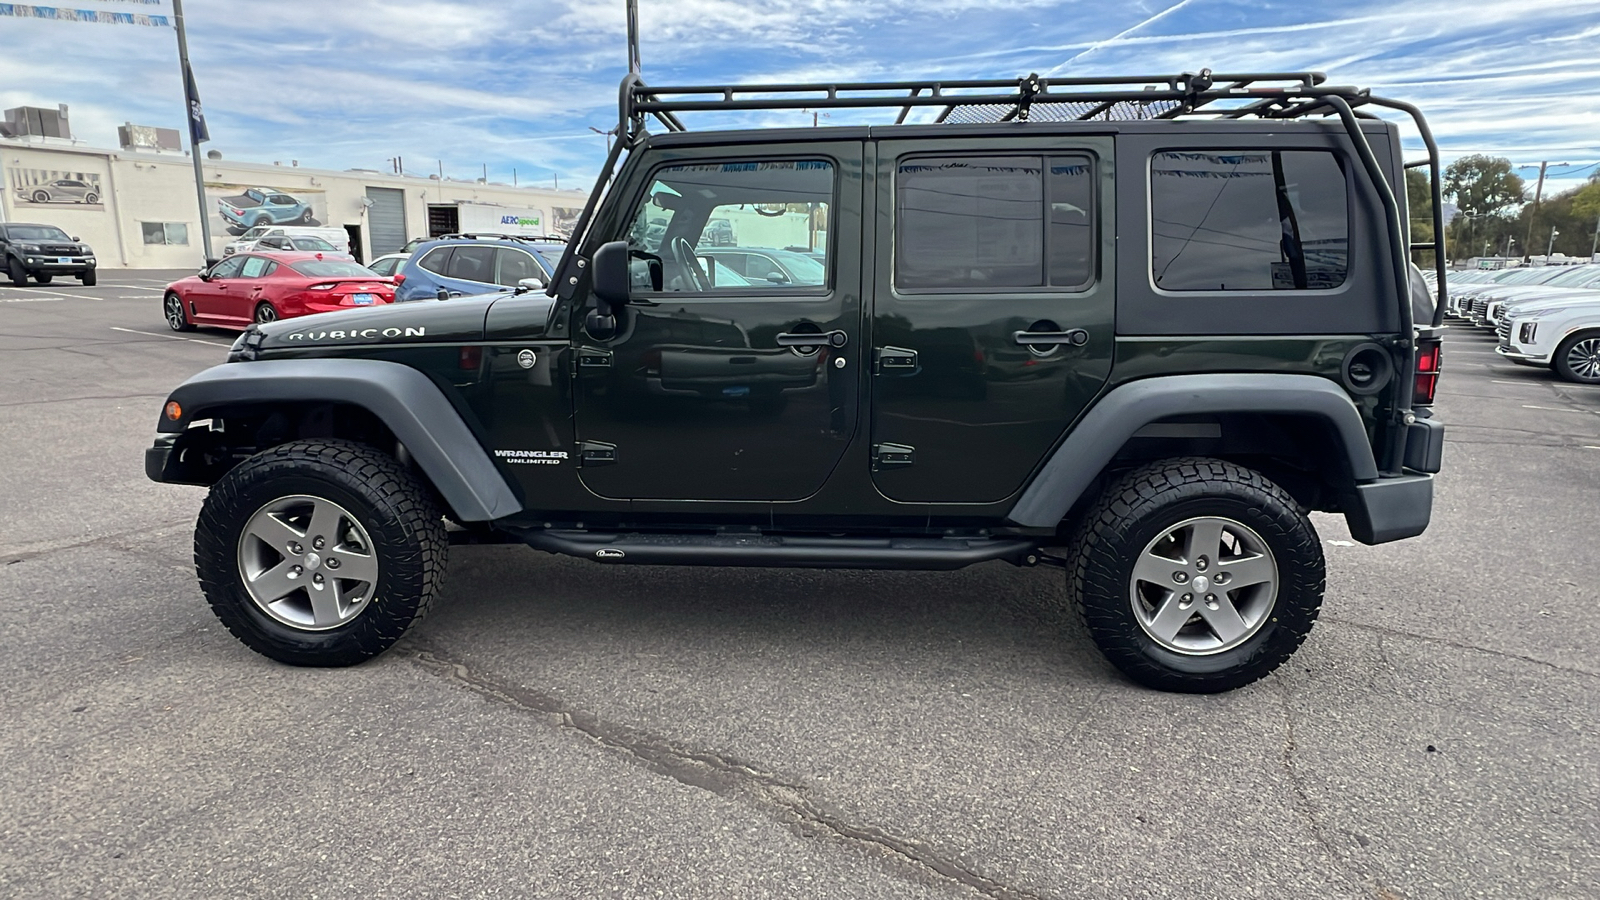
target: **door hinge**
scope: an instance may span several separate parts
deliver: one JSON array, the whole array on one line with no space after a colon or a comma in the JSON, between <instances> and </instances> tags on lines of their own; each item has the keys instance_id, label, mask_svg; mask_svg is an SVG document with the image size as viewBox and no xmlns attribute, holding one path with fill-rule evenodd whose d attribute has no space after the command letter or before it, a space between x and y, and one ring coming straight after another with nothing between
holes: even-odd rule
<instances>
[{"instance_id":1,"label":"door hinge","mask_svg":"<svg viewBox=\"0 0 1600 900\"><path fill-rule=\"evenodd\" d=\"M901 467L914 465L914 447L895 443L880 443L872 446L873 471L884 468Z\"/></svg>"},{"instance_id":2,"label":"door hinge","mask_svg":"<svg viewBox=\"0 0 1600 900\"><path fill-rule=\"evenodd\" d=\"M617 462L617 445L603 442L586 440L580 442L580 455L579 462L581 466L600 466L613 464Z\"/></svg>"},{"instance_id":3,"label":"door hinge","mask_svg":"<svg viewBox=\"0 0 1600 900\"><path fill-rule=\"evenodd\" d=\"M902 373L912 372L918 368L918 355L916 351L897 347L886 346L875 349L876 370L880 372L888 370L892 370Z\"/></svg>"},{"instance_id":4,"label":"door hinge","mask_svg":"<svg viewBox=\"0 0 1600 900\"><path fill-rule=\"evenodd\" d=\"M578 368L603 368L610 367L612 363L612 352L607 349L585 347L578 350L576 355Z\"/></svg>"}]
</instances>

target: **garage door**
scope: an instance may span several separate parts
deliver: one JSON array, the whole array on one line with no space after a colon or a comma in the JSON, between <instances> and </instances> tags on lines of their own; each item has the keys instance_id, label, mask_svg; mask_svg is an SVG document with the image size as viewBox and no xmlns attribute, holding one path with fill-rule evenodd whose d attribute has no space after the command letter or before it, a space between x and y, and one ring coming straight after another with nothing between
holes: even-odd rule
<instances>
[{"instance_id":1,"label":"garage door","mask_svg":"<svg viewBox=\"0 0 1600 900\"><path fill-rule=\"evenodd\" d=\"M406 236L403 191L399 189L368 187L365 192L372 205L368 209L368 222L372 254L374 258L380 255L397 251L406 243Z\"/></svg>"}]
</instances>

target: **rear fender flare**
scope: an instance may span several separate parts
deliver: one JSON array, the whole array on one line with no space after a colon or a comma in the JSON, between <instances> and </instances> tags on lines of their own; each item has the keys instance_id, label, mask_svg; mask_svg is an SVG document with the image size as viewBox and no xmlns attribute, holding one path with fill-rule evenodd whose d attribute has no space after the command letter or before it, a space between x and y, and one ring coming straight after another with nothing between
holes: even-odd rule
<instances>
[{"instance_id":1,"label":"rear fender flare","mask_svg":"<svg viewBox=\"0 0 1600 900\"><path fill-rule=\"evenodd\" d=\"M181 433L194 421L211 417L207 412L241 404L285 403L344 403L364 408L386 425L436 487L459 521L491 521L521 512L522 506L482 445L437 385L415 368L388 361L356 359L307 359L303 360L272 360L222 364L198 373L175 389L168 398L181 406L181 417L176 421L160 416L157 432Z\"/></svg>"},{"instance_id":2,"label":"rear fender flare","mask_svg":"<svg viewBox=\"0 0 1600 900\"><path fill-rule=\"evenodd\" d=\"M1054 450L1007 516L1010 523L1023 527L1055 527L1133 435L1145 425L1173 416L1212 413L1262 413L1295 414L1322 419L1331 426L1356 483L1375 481L1379 475L1360 413L1342 388L1328 379L1307 375L1255 374L1199 374L1146 378L1117 387L1102 397Z\"/></svg>"}]
</instances>

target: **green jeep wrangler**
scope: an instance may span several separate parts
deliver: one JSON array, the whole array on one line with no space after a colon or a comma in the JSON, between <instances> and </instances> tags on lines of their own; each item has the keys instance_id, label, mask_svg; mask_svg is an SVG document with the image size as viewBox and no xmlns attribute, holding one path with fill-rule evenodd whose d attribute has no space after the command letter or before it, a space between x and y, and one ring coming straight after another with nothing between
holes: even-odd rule
<instances>
[{"instance_id":1,"label":"green jeep wrangler","mask_svg":"<svg viewBox=\"0 0 1600 900\"><path fill-rule=\"evenodd\" d=\"M399 641L441 591L449 543L503 541L605 563L950 570L989 560L1064 568L1066 593L1107 658L1136 682L1171 691L1212 692L1244 685L1274 670L1306 639L1321 606L1325 563L1309 512L1342 512L1355 539L1371 544L1418 536L1428 525L1444 427L1429 416L1438 375L1440 306L1412 281L1404 168L1429 168L1438 220L1438 151L1416 108L1306 74L1200 73L1155 78L651 87L632 74L622 83L619 139L548 288L336 313L250 327L223 364L192 377L170 394L145 464L152 480L211 487L194 535L198 579L217 616L248 646L285 664L358 664ZM681 118L804 108L887 113L893 123L793 129L687 130ZM1410 115L1429 157L1405 164L1397 124L1371 114L1379 106ZM784 271L751 269L741 247L766 248Z\"/></svg>"}]
</instances>

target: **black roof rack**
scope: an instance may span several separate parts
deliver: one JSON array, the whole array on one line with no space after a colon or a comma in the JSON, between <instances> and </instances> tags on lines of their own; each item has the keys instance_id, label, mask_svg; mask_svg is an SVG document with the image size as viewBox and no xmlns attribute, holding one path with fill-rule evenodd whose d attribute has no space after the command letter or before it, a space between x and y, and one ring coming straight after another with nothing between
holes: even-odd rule
<instances>
[{"instance_id":1,"label":"black roof rack","mask_svg":"<svg viewBox=\"0 0 1600 900\"><path fill-rule=\"evenodd\" d=\"M435 236L430 240L459 239L486 240L511 240L531 242L544 242L565 243L568 238L557 235L533 235L473 232L471 233L453 233Z\"/></svg>"}]
</instances>

